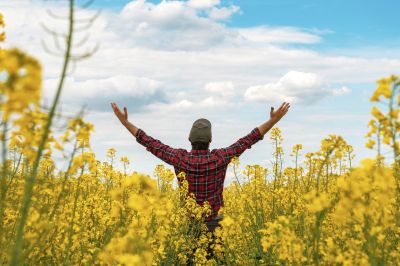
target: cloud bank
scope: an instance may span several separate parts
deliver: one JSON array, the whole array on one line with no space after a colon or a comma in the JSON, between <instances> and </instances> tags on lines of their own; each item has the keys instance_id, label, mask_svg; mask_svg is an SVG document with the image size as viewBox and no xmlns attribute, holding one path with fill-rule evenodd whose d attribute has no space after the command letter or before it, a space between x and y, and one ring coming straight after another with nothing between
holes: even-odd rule
<instances>
[{"instance_id":1,"label":"cloud bank","mask_svg":"<svg viewBox=\"0 0 400 266\"><path fill-rule=\"evenodd\" d=\"M354 57L319 53L310 49L290 47L291 44L312 44L321 42L327 30L310 30L293 27L273 27L266 25L239 28L227 26L226 21L240 15L240 7L232 5L222 5L219 0L163 1L157 4L142 0L130 2L119 12L103 11L90 30L90 43L100 43L100 49L93 57L78 64L73 74L73 81L64 92L63 103L79 106L84 102L96 110L109 110L106 98L111 100L130 99L135 111L154 110L153 107L161 105L173 110L181 110L177 106L193 110L198 106L213 108L232 106L237 103L290 100L300 103L314 104L327 97L340 97L349 92L352 83L373 82L376 78L400 67L400 60L383 58ZM59 71L60 60L45 53L40 44L41 40L52 46L52 39L40 28L39 21L62 31L67 25L48 17L47 8L58 14L65 14L66 10L59 5L41 4L24 1L2 3L7 25L7 46L17 45L38 56L43 63L46 84L54 83ZM79 15L84 18L95 12L91 10L80 10ZM44 92L46 97L51 98L51 87ZM84 97L69 97L79 91ZM75 49L75 53L84 51L85 47ZM316 77L324 77L323 85ZM140 88L134 86L141 78ZM84 35L78 33L77 41ZM302 74L293 73L311 73L316 76ZM11 19L18 16L23 20ZM100 89L92 89L95 85ZM282 77L282 72L288 74Z\"/></svg>"},{"instance_id":2,"label":"cloud bank","mask_svg":"<svg viewBox=\"0 0 400 266\"><path fill-rule=\"evenodd\" d=\"M307 73L295 71L290 71L274 83L270 83L250 87L246 90L245 95L246 100L250 101L274 103L279 102L289 102L295 104L312 104L328 96L338 96L350 92L350 89L343 87L339 89L328 89L326 84L321 77L314 73Z\"/></svg>"}]
</instances>

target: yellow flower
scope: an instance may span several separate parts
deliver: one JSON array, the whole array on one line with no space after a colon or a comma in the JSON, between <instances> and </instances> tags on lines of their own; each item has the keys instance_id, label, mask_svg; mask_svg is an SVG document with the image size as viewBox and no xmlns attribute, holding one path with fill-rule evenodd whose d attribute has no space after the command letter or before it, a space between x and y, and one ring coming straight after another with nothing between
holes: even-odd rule
<instances>
[{"instance_id":1,"label":"yellow flower","mask_svg":"<svg viewBox=\"0 0 400 266\"><path fill-rule=\"evenodd\" d=\"M4 27L3 28L5 27L4 19L2 13L0 13L0 27ZM5 39L5 32L0 32L0 42L4 41Z\"/></svg>"},{"instance_id":2,"label":"yellow flower","mask_svg":"<svg viewBox=\"0 0 400 266\"><path fill-rule=\"evenodd\" d=\"M3 120L7 120L12 113L20 113L27 109L32 104L38 106L41 95L41 86L42 82L41 77L41 67L37 60L16 49L11 49L9 50L3 50L0 54L0 72L5 76L5 80L0 80L0 93L3 95L1 104L3 113Z\"/></svg>"},{"instance_id":3,"label":"yellow flower","mask_svg":"<svg viewBox=\"0 0 400 266\"><path fill-rule=\"evenodd\" d=\"M0 13L0 27L5 27L4 18L2 13Z\"/></svg>"},{"instance_id":4,"label":"yellow flower","mask_svg":"<svg viewBox=\"0 0 400 266\"><path fill-rule=\"evenodd\" d=\"M379 101L379 97L382 96L389 99L391 96L392 92L390 86L391 79L389 78L384 78L377 81L378 85L378 86L374 93L370 99L370 101Z\"/></svg>"},{"instance_id":5,"label":"yellow flower","mask_svg":"<svg viewBox=\"0 0 400 266\"><path fill-rule=\"evenodd\" d=\"M230 162L231 165L232 163L232 165L237 167L240 163L240 161L238 157L236 156L232 158Z\"/></svg>"},{"instance_id":6,"label":"yellow flower","mask_svg":"<svg viewBox=\"0 0 400 266\"><path fill-rule=\"evenodd\" d=\"M58 142L55 142L54 147L55 148L59 150L63 150L64 149L62 145Z\"/></svg>"},{"instance_id":7,"label":"yellow flower","mask_svg":"<svg viewBox=\"0 0 400 266\"><path fill-rule=\"evenodd\" d=\"M122 156L120 159L120 161L124 163L129 165L130 163L129 158L126 156Z\"/></svg>"},{"instance_id":8,"label":"yellow flower","mask_svg":"<svg viewBox=\"0 0 400 266\"><path fill-rule=\"evenodd\" d=\"M384 120L384 116L381 112L377 107L373 106L372 109L371 114L380 121Z\"/></svg>"},{"instance_id":9,"label":"yellow flower","mask_svg":"<svg viewBox=\"0 0 400 266\"><path fill-rule=\"evenodd\" d=\"M370 138L366 144L366 147L370 149L374 149L373 148L375 144L375 141L371 139Z\"/></svg>"},{"instance_id":10,"label":"yellow flower","mask_svg":"<svg viewBox=\"0 0 400 266\"><path fill-rule=\"evenodd\" d=\"M330 206L330 200L328 194L324 192L318 195L317 195L315 190L313 190L304 197L308 200L307 209L312 213L320 212L321 210L325 209Z\"/></svg>"}]
</instances>

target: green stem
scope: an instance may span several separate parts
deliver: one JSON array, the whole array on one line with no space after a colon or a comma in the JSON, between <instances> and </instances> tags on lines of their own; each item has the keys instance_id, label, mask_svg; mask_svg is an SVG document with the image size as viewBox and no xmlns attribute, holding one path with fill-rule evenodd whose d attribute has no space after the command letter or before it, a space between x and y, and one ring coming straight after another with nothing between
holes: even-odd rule
<instances>
[{"instance_id":1,"label":"green stem","mask_svg":"<svg viewBox=\"0 0 400 266\"><path fill-rule=\"evenodd\" d=\"M0 247L2 247L3 233L3 218L5 206L5 200L8 188L7 181L6 182L7 174L7 168L6 164L7 154L6 137L7 129L7 121L3 121L2 126L3 124L2 141L2 153L3 159L2 164L2 172L0 178L1 178L0 183L1 184L0 191Z\"/></svg>"},{"instance_id":2,"label":"green stem","mask_svg":"<svg viewBox=\"0 0 400 266\"><path fill-rule=\"evenodd\" d=\"M240 192L241 191L243 190L239 180L237 176L236 169L236 167L234 163L233 168L234 174L238 184L240 188Z\"/></svg>"},{"instance_id":3,"label":"green stem","mask_svg":"<svg viewBox=\"0 0 400 266\"><path fill-rule=\"evenodd\" d=\"M70 253L72 245L74 232L75 217L78 200L80 192L80 187L82 176L84 172L84 164L81 169L81 172L78 178L77 182L77 186L74 197L74 201L73 205L72 216L69 229L68 244L67 244L65 257L63 259L63 265L67 265L71 264L70 261Z\"/></svg>"},{"instance_id":4,"label":"green stem","mask_svg":"<svg viewBox=\"0 0 400 266\"><path fill-rule=\"evenodd\" d=\"M392 94L390 99L389 108L389 117L391 134L393 146L394 158L394 162L399 159L398 158L399 152L396 144L397 140L396 138L397 136L396 128L395 127L395 122L392 120L394 120L391 114L392 114L393 108L394 97L396 93L396 90L397 86L393 85Z\"/></svg>"},{"instance_id":5,"label":"green stem","mask_svg":"<svg viewBox=\"0 0 400 266\"><path fill-rule=\"evenodd\" d=\"M295 173L294 186L294 190L296 189L297 179L298 179L297 175L298 167L298 155L299 151L297 150L296 149L295 164Z\"/></svg>"},{"instance_id":6,"label":"green stem","mask_svg":"<svg viewBox=\"0 0 400 266\"><path fill-rule=\"evenodd\" d=\"M45 129L40 141L36 158L34 162L31 175L26 175L24 191L23 202L20 212L20 216L17 227L14 246L12 249L9 265L16 265L19 263L23 238L24 230L27 220L32 198L34 183L38 173L38 167L50 130L52 122L55 112L61 93L69 64L72 45L73 28L74 20L74 0L69 0L69 30L66 39L66 49L64 58L64 62L57 90L49 115Z\"/></svg>"}]
</instances>

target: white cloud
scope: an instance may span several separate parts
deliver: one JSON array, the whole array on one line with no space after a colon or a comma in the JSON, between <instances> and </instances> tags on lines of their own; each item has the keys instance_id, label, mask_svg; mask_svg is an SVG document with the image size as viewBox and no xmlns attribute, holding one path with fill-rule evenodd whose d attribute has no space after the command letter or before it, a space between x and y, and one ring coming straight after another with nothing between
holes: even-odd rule
<instances>
[{"instance_id":1,"label":"white cloud","mask_svg":"<svg viewBox=\"0 0 400 266\"><path fill-rule=\"evenodd\" d=\"M226 99L213 97L214 96L210 96L201 101L199 104L200 107L222 107L227 106L232 104L232 103L227 101Z\"/></svg>"},{"instance_id":2,"label":"white cloud","mask_svg":"<svg viewBox=\"0 0 400 266\"><path fill-rule=\"evenodd\" d=\"M234 95L235 94L233 82L231 81L226 81L222 82L211 82L206 84L204 88L205 90L206 91L218 97L230 97Z\"/></svg>"},{"instance_id":3,"label":"white cloud","mask_svg":"<svg viewBox=\"0 0 400 266\"><path fill-rule=\"evenodd\" d=\"M185 99L182 100L173 102L165 103L152 103L146 106L146 109L152 112L158 113L161 109L163 113L180 112L181 112L193 109L194 104L192 101Z\"/></svg>"},{"instance_id":4,"label":"white cloud","mask_svg":"<svg viewBox=\"0 0 400 266\"><path fill-rule=\"evenodd\" d=\"M251 42L268 43L316 43L321 41L321 37L315 34L309 33L297 28L291 27L274 27L261 26L257 27L238 29L239 33L247 40Z\"/></svg>"},{"instance_id":5,"label":"white cloud","mask_svg":"<svg viewBox=\"0 0 400 266\"><path fill-rule=\"evenodd\" d=\"M202 99L196 100L190 100L186 97L194 98L194 96L182 91L176 93L175 98L170 100L169 102L156 102L149 105L147 109L153 111L162 110L165 112L174 112L191 111L195 111L204 110L204 108L210 109L230 106L234 105L230 98L235 95L233 82L229 81L225 81L221 82L211 82L206 84L203 89L211 95L205 98L204 98L202 93L197 95Z\"/></svg>"},{"instance_id":6,"label":"white cloud","mask_svg":"<svg viewBox=\"0 0 400 266\"><path fill-rule=\"evenodd\" d=\"M213 20L224 20L229 18L240 9L234 6L228 7L216 7L220 1L192 1L188 2L180 1L165 1L155 4L142 0L129 2L123 9L121 13L122 21L114 23L114 27L118 28L118 30L124 32L125 41L135 45L165 50L192 50L207 49L211 46L217 45L221 43L225 43L225 39L237 34L229 30L222 24ZM204 14L201 9L213 7L209 14Z\"/></svg>"},{"instance_id":7,"label":"white cloud","mask_svg":"<svg viewBox=\"0 0 400 266\"><path fill-rule=\"evenodd\" d=\"M332 90L332 94L335 96L337 96L345 94L352 92L351 91L348 87L344 86L338 89L334 89Z\"/></svg>"},{"instance_id":8,"label":"white cloud","mask_svg":"<svg viewBox=\"0 0 400 266\"><path fill-rule=\"evenodd\" d=\"M186 99L181 100L177 101L163 102L157 102L149 104L146 109L154 112L158 112L161 110L165 113L173 113L192 112L206 110L210 111L210 109L225 107L234 105L233 103L226 100L222 98L213 96L210 96L198 101L193 101Z\"/></svg>"},{"instance_id":9,"label":"white cloud","mask_svg":"<svg viewBox=\"0 0 400 266\"><path fill-rule=\"evenodd\" d=\"M232 15L240 11L240 8L237 6L233 6L235 5L228 7L215 8L215 7L211 9L211 10L209 13L209 17L214 20L226 20L232 17Z\"/></svg>"},{"instance_id":10,"label":"white cloud","mask_svg":"<svg viewBox=\"0 0 400 266\"><path fill-rule=\"evenodd\" d=\"M187 3L188 6L197 9L206 9L211 8L215 6L220 4L220 0L189 0Z\"/></svg>"},{"instance_id":11,"label":"white cloud","mask_svg":"<svg viewBox=\"0 0 400 266\"><path fill-rule=\"evenodd\" d=\"M100 110L109 110L109 103L112 101L123 101L127 103L136 104L130 110L137 111L145 105L154 102L166 101L165 93L163 92L161 83L157 81L147 78L121 75L117 75L112 77L100 79L90 79L82 81L75 80L73 77L68 77L65 82L62 95L63 102L70 105L79 106L83 104L88 104L89 107ZM44 97L48 99L53 99L55 92L55 88L58 83L58 79L46 79L43 88Z\"/></svg>"},{"instance_id":12,"label":"white cloud","mask_svg":"<svg viewBox=\"0 0 400 266\"><path fill-rule=\"evenodd\" d=\"M342 121L346 120L351 121L367 121L370 116L367 112L367 114L363 114L341 113L324 113L320 113L310 114L305 117L304 116L304 120L314 122L325 122L329 120L330 121Z\"/></svg>"},{"instance_id":13,"label":"white cloud","mask_svg":"<svg viewBox=\"0 0 400 266\"><path fill-rule=\"evenodd\" d=\"M157 103L150 104L148 107L148 110L156 111L159 110L163 110L167 112L197 111L206 109L211 110L217 108L232 106L234 105L232 98L235 94L233 82L229 81L224 81L220 82L210 82L206 84L203 88L210 96L204 98L204 95L201 93L196 96L202 98L198 100L189 100L187 97L195 98L195 96L181 91L175 95L175 99L171 99L169 102ZM184 97L184 99L180 98Z\"/></svg>"},{"instance_id":14,"label":"white cloud","mask_svg":"<svg viewBox=\"0 0 400 266\"><path fill-rule=\"evenodd\" d=\"M307 104L311 104L316 102L329 95L337 96L351 91L346 87L342 87L341 89L328 89L326 84L321 77L314 73L307 73L295 71L290 71L281 78L275 83L270 83L263 85L253 86L248 88L245 93L245 99L249 101L270 102L281 102L283 101L292 103Z\"/></svg>"}]
</instances>

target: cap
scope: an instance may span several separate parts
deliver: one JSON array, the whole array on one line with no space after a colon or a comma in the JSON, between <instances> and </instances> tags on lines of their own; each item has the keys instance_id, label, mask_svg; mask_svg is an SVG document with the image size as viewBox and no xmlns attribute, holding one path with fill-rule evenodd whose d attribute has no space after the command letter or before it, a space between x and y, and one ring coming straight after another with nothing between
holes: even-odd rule
<instances>
[{"instance_id":1,"label":"cap","mask_svg":"<svg viewBox=\"0 0 400 266\"><path fill-rule=\"evenodd\" d=\"M209 120L202 118L200 118L195 121L192 126L189 136L189 140L191 143L196 142L204 142L208 143L211 139L212 136L211 131L211 124Z\"/></svg>"}]
</instances>

